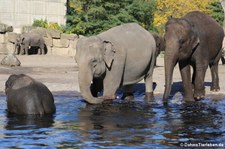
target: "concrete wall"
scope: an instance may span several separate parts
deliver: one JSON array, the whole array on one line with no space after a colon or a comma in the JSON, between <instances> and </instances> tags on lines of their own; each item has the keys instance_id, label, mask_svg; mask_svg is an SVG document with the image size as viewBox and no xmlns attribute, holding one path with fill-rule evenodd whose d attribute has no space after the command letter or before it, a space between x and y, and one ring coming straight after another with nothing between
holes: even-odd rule
<instances>
[{"instance_id":1,"label":"concrete wall","mask_svg":"<svg viewBox=\"0 0 225 149\"><path fill-rule=\"evenodd\" d=\"M47 19L48 22L56 22L61 25L65 24L66 18L65 20L66 8L66 0L0 0L0 22L4 23L10 26L13 26L16 32L19 32L21 27L23 26L32 25L32 24L35 19Z\"/></svg>"}]
</instances>

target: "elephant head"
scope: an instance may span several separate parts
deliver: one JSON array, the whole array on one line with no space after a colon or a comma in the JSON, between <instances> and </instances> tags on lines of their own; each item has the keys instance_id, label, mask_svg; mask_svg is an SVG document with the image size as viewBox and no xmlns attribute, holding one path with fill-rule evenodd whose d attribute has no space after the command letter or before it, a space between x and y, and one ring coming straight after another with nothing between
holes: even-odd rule
<instances>
[{"instance_id":1,"label":"elephant head","mask_svg":"<svg viewBox=\"0 0 225 149\"><path fill-rule=\"evenodd\" d=\"M184 19L180 18L181 19L170 18L166 24L165 29L165 33L164 38L166 43L165 54L165 89L163 99L167 99L170 93L172 80L173 72L174 68L177 63L177 62L184 61L190 58L194 51L197 47L199 43L199 39L196 31L194 27L191 23Z\"/></svg>"},{"instance_id":2,"label":"elephant head","mask_svg":"<svg viewBox=\"0 0 225 149\"><path fill-rule=\"evenodd\" d=\"M24 41L25 37L23 35L22 33L22 35L18 35L15 42L15 48L14 53L17 54L22 54L20 55L24 54Z\"/></svg>"},{"instance_id":3,"label":"elephant head","mask_svg":"<svg viewBox=\"0 0 225 149\"><path fill-rule=\"evenodd\" d=\"M156 33L152 33L153 36L155 40L156 44L156 58L160 53L161 51L165 51L165 42L164 38L160 36L160 35Z\"/></svg>"},{"instance_id":4,"label":"elephant head","mask_svg":"<svg viewBox=\"0 0 225 149\"><path fill-rule=\"evenodd\" d=\"M9 92L11 90L16 90L20 88L22 88L31 84L33 80L29 77L23 74L19 74L21 75L11 75L7 81L6 80L5 87L5 92L7 96Z\"/></svg>"},{"instance_id":5,"label":"elephant head","mask_svg":"<svg viewBox=\"0 0 225 149\"><path fill-rule=\"evenodd\" d=\"M15 44L14 54L19 54L19 53L21 49L21 38L19 34L16 39Z\"/></svg>"},{"instance_id":6,"label":"elephant head","mask_svg":"<svg viewBox=\"0 0 225 149\"><path fill-rule=\"evenodd\" d=\"M113 45L110 41L106 41L97 36L93 36L89 37L84 37L79 40L77 44L77 51L75 59L79 67L79 75L78 73L79 80L79 84L81 93L85 100L90 103L99 103L103 102L103 99L98 98L94 97L93 96L90 89L91 85L91 82L96 78L104 78L107 69L110 70L114 59L115 49L114 51Z\"/></svg>"}]
</instances>

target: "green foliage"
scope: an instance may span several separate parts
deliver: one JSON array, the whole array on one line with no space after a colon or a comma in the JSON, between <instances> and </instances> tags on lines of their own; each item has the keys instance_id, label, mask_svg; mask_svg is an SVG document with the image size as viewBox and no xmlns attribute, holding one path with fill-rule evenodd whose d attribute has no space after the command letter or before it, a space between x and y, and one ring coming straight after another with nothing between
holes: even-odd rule
<instances>
[{"instance_id":1,"label":"green foliage","mask_svg":"<svg viewBox=\"0 0 225 149\"><path fill-rule=\"evenodd\" d=\"M208 9L210 9L212 13L211 15L218 23L219 21L219 23L222 27L224 18L224 12L220 2L218 1L220 0L215 0L215 1L211 3L208 7Z\"/></svg>"},{"instance_id":2,"label":"green foliage","mask_svg":"<svg viewBox=\"0 0 225 149\"><path fill-rule=\"evenodd\" d=\"M34 27L41 27L49 29L59 30L61 32L65 32L65 28L61 26L57 25L59 24L54 22L49 22L49 24L45 18L45 20L41 19L39 20L34 20L33 24L31 25Z\"/></svg>"},{"instance_id":3,"label":"green foliage","mask_svg":"<svg viewBox=\"0 0 225 149\"><path fill-rule=\"evenodd\" d=\"M46 19L45 20L41 19L39 20L34 20L33 24L31 25L34 27L40 27L47 28L48 27L48 23Z\"/></svg>"},{"instance_id":4,"label":"green foliage","mask_svg":"<svg viewBox=\"0 0 225 149\"><path fill-rule=\"evenodd\" d=\"M153 16L155 8L155 0L124 0L120 1L116 0L69 0L69 2L67 5L67 22L66 29L68 33L73 33L87 35L97 34L108 29L123 23L133 22L137 22L148 30L154 30L153 21Z\"/></svg>"}]
</instances>

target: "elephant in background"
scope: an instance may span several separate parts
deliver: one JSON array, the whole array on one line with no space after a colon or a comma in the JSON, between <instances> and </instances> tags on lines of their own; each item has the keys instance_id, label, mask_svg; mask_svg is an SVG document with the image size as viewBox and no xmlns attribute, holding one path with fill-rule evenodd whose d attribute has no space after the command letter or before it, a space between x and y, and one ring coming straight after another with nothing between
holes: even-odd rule
<instances>
[{"instance_id":1,"label":"elephant in background","mask_svg":"<svg viewBox=\"0 0 225 149\"><path fill-rule=\"evenodd\" d=\"M32 78L26 75L22 74L18 75L11 75L8 79L5 84L5 89L7 104L7 108L9 113L19 114L20 115L33 114L37 114L41 115L46 114L51 114L55 113L56 107L55 109L54 99L52 94L46 86L40 82L36 81Z\"/></svg>"},{"instance_id":2,"label":"elephant in background","mask_svg":"<svg viewBox=\"0 0 225 149\"><path fill-rule=\"evenodd\" d=\"M211 70L212 80L211 91L215 91L215 92L220 90L219 84L218 67L218 63L221 57L222 49L222 43L224 35L224 32L221 26L213 19L210 16L198 11L194 11L187 14L182 18L170 18L165 26L165 36L164 36L166 44L165 55L165 89L163 98L166 102L171 90L171 86L174 67L178 62L180 70L184 88L184 99L188 101L197 100L204 98L205 94L204 80L207 68L209 66ZM190 65L193 69L192 81L191 78Z\"/></svg>"},{"instance_id":3,"label":"elephant in background","mask_svg":"<svg viewBox=\"0 0 225 149\"><path fill-rule=\"evenodd\" d=\"M153 36L155 40L156 44L156 53L155 51L156 59L157 57L160 53L161 51L165 51L165 41L163 37L156 33L152 33ZM157 66L156 63L157 58L156 60L155 58L155 66Z\"/></svg>"},{"instance_id":4,"label":"elephant in background","mask_svg":"<svg viewBox=\"0 0 225 149\"><path fill-rule=\"evenodd\" d=\"M145 97L149 99L153 99L153 88L152 77L156 55L156 44L154 39L152 35L142 27L135 23L128 23L110 29L96 36L84 37L79 40L77 44L77 53L75 58L77 63L79 67L79 75L78 73L80 90L83 97L88 103L95 104L101 103L105 100L110 99L116 99L115 93L119 87L124 86L125 92L123 98L129 98L133 96L132 85L144 79L145 79L146 91ZM97 97L98 93L103 89L103 97Z\"/></svg>"},{"instance_id":5,"label":"elephant in background","mask_svg":"<svg viewBox=\"0 0 225 149\"><path fill-rule=\"evenodd\" d=\"M36 47L40 48L38 50L38 54L45 54L45 42L43 38L40 34L32 32L28 32L30 33L24 33L20 35L18 35L18 36L15 43L15 48L14 53L16 54L20 54L20 55L24 54L24 51L27 56L28 54L28 50L32 47Z\"/></svg>"}]
</instances>

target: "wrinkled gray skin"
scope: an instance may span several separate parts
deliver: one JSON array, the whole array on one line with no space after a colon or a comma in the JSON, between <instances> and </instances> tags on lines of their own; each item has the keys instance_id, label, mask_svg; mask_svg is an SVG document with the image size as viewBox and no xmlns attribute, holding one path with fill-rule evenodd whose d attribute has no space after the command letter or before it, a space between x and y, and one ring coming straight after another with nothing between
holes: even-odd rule
<instances>
[{"instance_id":1,"label":"wrinkled gray skin","mask_svg":"<svg viewBox=\"0 0 225 149\"><path fill-rule=\"evenodd\" d=\"M11 75L8 79L5 84L5 91L7 98L7 104L8 112L11 113L23 115L30 114L37 114L41 115L46 114L51 114L55 113L55 108L53 95L52 94L46 86L40 82L36 81L30 77L26 75L22 74L18 75Z\"/></svg>"},{"instance_id":2,"label":"wrinkled gray skin","mask_svg":"<svg viewBox=\"0 0 225 149\"><path fill-rule=\"evenodd\" d=\"M44 50L45 46L45 42L43 38L40 34L32 32L28 33L24 33L18 36L15 43L15 48L14 53L16 54L20 54L20 55L24 54L24 51L27 56L28 54L28 49L31 47L36 47L40 48L38 50L38 54L45 54Z\"/></svg>"},{"instance_id":3,"label":"wrinkled gray skin","mask_svg":"<svg viewBox=\"0 0 225 149\"><path fill-rule=\"evenodd\" d=\"M163 37L156 33L152 33L153 36L155 40L156 44L156 53L155 51L156 58L160 53L161 51L165 51L165 41ZM158 59L155 59L155 67L156 65L156 60Z\"/></svg>"},{"instance_id":4,"label":"wrinkled gray skin","mask_svg":"<svg viewBox=\"0 0 225 149\"><path fill-rule=\"evenodd\" d=\"M178 61L184 88L184 99L188 101L198 100L204 98L205 94L204 80L206 71L208 66L210 67L212 76L212 80L211 91L219 91L220 87L219 87L218 64L219 60L221 56L221 50L224 33L222 27L214 20L209 16L203 13L196 11L188 13L188 14L182 18L176 19L170 19L166 24L166 30L164 38L166 42L165 57L165 81L164 102L170 94L173 72L175 66ZM194 67L193 68L193 75L191 80L190 66Z\"/></svg>"},{"instance_id":5,"label":"wrinkled gray skin","mask_svg":"<svg viewBox=\"0 0 225 149\"><path fill-rule=\"evenodd\" d=\"M146 84L146 98L151 99L153 95L152 79L153 69L154 67L156 46L155 41L152 35L147 31L143 28L137 24L133 23L128 23L113 28L96 36L86 37L80 39L77 44L77 51L75 59L78 64L79 68L79 84L81 93L84 98L88 103L95 104L101 103L105 100L110 99L116 99L115 92L120 86L124 86L125 91L124 98L132 96L132 85L144 79ZM97 97L98 92L102 90L104 87L103 97Z\"/></svg>"}]
</instances>

